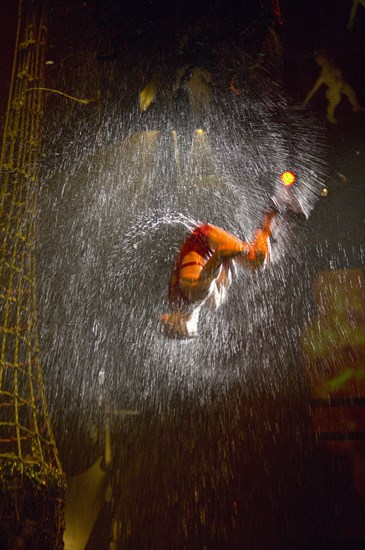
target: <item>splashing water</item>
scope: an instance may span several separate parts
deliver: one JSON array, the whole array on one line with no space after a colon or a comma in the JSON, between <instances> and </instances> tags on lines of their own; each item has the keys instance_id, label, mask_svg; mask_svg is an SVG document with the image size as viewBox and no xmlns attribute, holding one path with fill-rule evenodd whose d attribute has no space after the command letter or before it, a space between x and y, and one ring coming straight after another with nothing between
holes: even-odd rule
<instances>
[{"instance_id":1,"label":"splashing water","mask_svg":"<svg viewBox=\"0 0 365 550\"><path fill-rule=\"evenodd\" d=\"M56 171L59 157L50 148L56 163L47 162L51 177L45 176L41 208L40 270L44 319L44 335L52 364L59 364L60 387L75 391L88 401L98 390L98 372L103 369L117 403L135 403L145 399L165 400L176 386L182 391L203 393L211 386L226 386L246 378L253 369L264 378L279 365L298 336L286 331L285 342L277 329L291 301L300 290L301 282L288 279L301 261L296 235L304 221L282 221L274 230L273 262L264 271L251 274L239 271L227 302L217 314L204 313L200 337L191 343L166 340L160 330L158 318L167 309L167 285L174 260L184 235L199 222L214 223L248 241L260 223L271 197L280 194L280 175L287 169L294 170L298 182L292 190L292 200L308 216L319 192L322 175L322 161L319 155L317 132L310 121L287 110L286 104L270 83L255 77L244 101L217 93L209 115L204 119L205 131L194 131L192 126L179 128L178 119L161 110L150 115L149 126L157 128L166 125L167 130L132 131L140 126L141 116L135 109L127 116L113 106L103 114L98 130L98 146L90 145L88 129L81 135L75 151L66 158L63 152L61 171ZM110 141L111 127L121 126L125 138ZM188 117L188 113L180 113L182 121Z\"/></svg>"},{"instance_id":2,"label":"splashing water","mask_svg":"<svg viewBox=\"0 0 365 550\"><path fill-rule=\"evenodd\" d=\"M292 440L286 407L274 413L266 401L301 394L305 382L300 367L300 340L304 321L309 318L311 306L308 296L311 276L302 247L309 221L296 215L281 219L273 228L272 262L262 272L237 271L226 302L217 312L202 311L198 338L186 341L165 338L159 323L160 314L168 310L167 287L174 260L184 237L198 223L212 223L242 238L250 241L273 196L280 194L280 176L286 169L295 172L298 182L291 188L293 209L302 211L307 219L320 193L324 173L322 134L309 117L290 110L281 89L262 73L247 72L247 79L239 97L227 92L217 66L210 108L197 122L185 103L171 107L171 101L157 100L142 114L137 107L142 82L137 72L119 71L118 60L101 68L105 91L103 109L86 112L77 105L52 106L45 131L47 145L43 165L43 184L39 207L40 226L38 260L43 363L49 381L50 407L54 418L73 438L95 418L100 422L102 396L107 393L112 409L138 409L144 419L133 429L117 427L123 432L122 445L116 444L117 463L123 463L122 509L125 522L131 517L135 545L153 539L156 548L189 538L186 531L193 530L196 540L232 541L236 497L246 489L237 465L243 456L251 473L262 463L268 478L281 475L266 456L265 438L269 431L275 441ZM93 73L79 64L76 71L83 90L92 83ZM153 496L144 504L145 488L155 481ZM155 518L146 534L139 533L137 525L148 525L150 513ZM265 513L256 517L256 527L271 516ZM253 486L242 508L255 500ZM160 60L161 72L169 76L170 67ZM207 522L211 535L197 535ZM252 528L243 520L248 538ZM159 479L163 468L169 481ZM264 481L257 491L265 495ZM156 453L150 458L148 448Z\"/></svg>"}]
</instances>

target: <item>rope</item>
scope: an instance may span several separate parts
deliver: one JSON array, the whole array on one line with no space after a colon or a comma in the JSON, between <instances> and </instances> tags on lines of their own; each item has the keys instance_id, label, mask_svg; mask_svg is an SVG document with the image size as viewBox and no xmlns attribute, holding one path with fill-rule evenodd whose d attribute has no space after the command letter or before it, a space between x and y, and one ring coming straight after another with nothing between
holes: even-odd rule
<instances>
[{"instance_id":1,"label":"rope","mask_svg":"<svg viewBox=\"0 0 365 550\"><path fill-rule=\"evenodd\" d=\"M26 93L30 91L45 91L55 93L65 97L79 103L83 104L87 104L98 101L100 100L100 96L96 97L97 98L85 99L80 99L70 95L66 93L55 89L44 87L36 87L32 88L28 88L24 93Z\"/></svg>"},{"instance_id":2,"label":"rope","mask_svg":"<svg viewBox=\"0 0 365 550\"><path fill-rule=\"evenodd\" d=\"M13 95L13 88L15 83L16 77L17 57L16 53L18 52L21 23L22 15L22 0L18 0L18 11L17 26L15 42L15 46L13 60L10 87L7 105L7 113L9 113L11 108L11 103ZM1 151L0 162L0 166L3 166L5 151L5 142L6 144L5 136L8 135L9 131L8 129L10 117L6 116L3 136L3 141Z\"/></svg>"}]
</instances>

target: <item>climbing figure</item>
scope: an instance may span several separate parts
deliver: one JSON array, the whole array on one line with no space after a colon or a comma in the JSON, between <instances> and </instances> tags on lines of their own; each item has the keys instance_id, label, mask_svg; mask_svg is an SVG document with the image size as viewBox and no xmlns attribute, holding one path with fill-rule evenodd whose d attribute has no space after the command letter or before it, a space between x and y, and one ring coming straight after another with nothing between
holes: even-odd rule
<instances>
[{"instance_id":1,"label":"climbing figure","mask_svg":"<svg viewBox=\"0 0 365 550\"><path fill-rule=\"evenodd\" d=\"M353 112L364 111L364 109L359 103L354 90L343 78L341 70L337 66L328 56L324 50L320 50L314 53L314 58L316 62L321 68L321 72L314 85L308 93L303 103L297 108L304 108L310 101L314 95L322 85L327 86L326 95L328 102L326 117L330 123L335 124L338 122L334 115L335 110L341 101L342 95L346 96L351 104Z\"/></svg>"},{"instance_id":2,"label":"climbing figure","mask_svg":"<svg viewBox=\"0 0 365 550\"><path fill-rule=\"evenodd\" d=\"M254 269L267 263L270 255L271 220L276 215L273 209L267 213L262 227L256 231L253 242L245 242L220 228L209 224L199 225L187 236L176 259L170 279L168 297L173 312L161 315L161 320L168 334L175 337L193 337L197 335L198 322L200 310L204 306L218 309L225 300L227 293L232 281L232 273L236 262L246 268Z\"/></svg>"},{"instance_id":3,"label":"climbing figure","mask_svg":"<svg viewBox=\"0 0 365 550\"><path fill-rule=\"evenodd\" d=\"M211 89L212 77L210 72L206 69L202 67L190 65L186 65L177 70L175 83L173 93L176 98L181 94L186 93L188 97L192 112L197 121L201 121L201 116L209 110L211 98Z\"/></svg>"},{"instance_id":4,"label":"climbing figure","mask_svg":"<svg viewBox=\"0 0 365 550\"><path fill-rule=\"evenodd\" d=\"M349 31L353 31L354 23L357 11L359 5L365 7L365 0L353 0L349 19L346 29Z\"/></svg>"}]
</instances>

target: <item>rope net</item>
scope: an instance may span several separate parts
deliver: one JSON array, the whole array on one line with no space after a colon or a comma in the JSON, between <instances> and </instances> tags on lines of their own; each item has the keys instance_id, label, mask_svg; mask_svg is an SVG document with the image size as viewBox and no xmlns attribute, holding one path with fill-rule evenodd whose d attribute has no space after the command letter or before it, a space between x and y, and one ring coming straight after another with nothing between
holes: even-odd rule
<instances>
[{"instance_id":1,"label":"rope net","mask_svg":"<svg viewBox=\"0 0 365 550\"><path fill-rule=\"evenodd\" d=\"M22 507L27 521L29 538L29 525L36 520L46 526L44 511L48 507L48 523L53 523L56 517L50 511L50 499L57 512L59 525L48 529L59 531L61 524L64 478L49 419L39 355L37 317L35 249L37 218L37 197L39 185L39 165L44 91L37 89L44 86L46 29L45 20L46 9L45 2L19 2L18 23L11 83L1 151L0 220L0 527L10 529L14 516L21 529L22 519ZM61 544L57 535L48 536L50 548L57 548ZM33 499L34 494L42 495L43 511L39 509ZM31 519L31 507L38 517ZM48 547L43 540L40 547Z\"/></svg>"}]
</instances>

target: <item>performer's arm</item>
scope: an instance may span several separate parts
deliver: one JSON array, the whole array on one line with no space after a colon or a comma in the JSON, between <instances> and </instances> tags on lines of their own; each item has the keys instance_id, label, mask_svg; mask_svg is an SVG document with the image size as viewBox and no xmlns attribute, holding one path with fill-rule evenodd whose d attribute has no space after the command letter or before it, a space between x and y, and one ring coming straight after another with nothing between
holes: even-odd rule
<instances>
[{"instance_id":1,"label":"performer's arm","mask_svg":"<svg viewBox=\"0 0 365 550\"><path fill-rule=\"evenodd\" d=\"M270 253L270 238L272 233L271 226L272 219L276 214L274 210L269 210L264 220L262 227L256 231L254 239L252 243L246 244L247 250L239 256L237 256L237 262L246 267L255 268L264 264L268 261Z\"/></svg>"}]
</instances>

